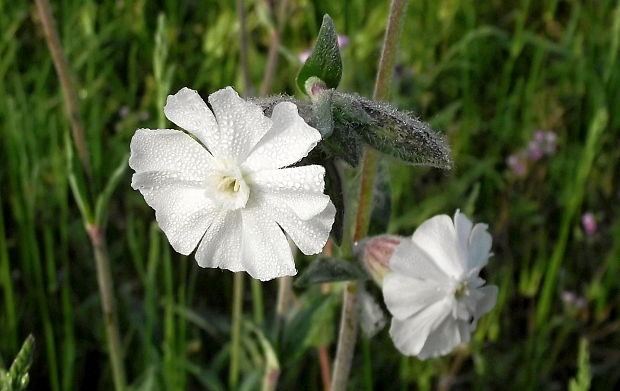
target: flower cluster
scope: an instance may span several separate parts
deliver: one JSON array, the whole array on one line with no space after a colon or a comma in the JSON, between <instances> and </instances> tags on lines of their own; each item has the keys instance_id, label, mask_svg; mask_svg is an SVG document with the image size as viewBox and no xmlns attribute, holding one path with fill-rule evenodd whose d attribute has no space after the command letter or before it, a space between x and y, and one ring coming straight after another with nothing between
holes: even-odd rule
<instances>
[{"instance_id":1,"label":"flower cluster","mask_svg":"<svg viewBox=\"0 0 620 391\"><path fill-rule=\"evenodd\" d=\"M293 103L283 102L274 107L271 118L266 118L259 106L242 99L232 88L228 87L209 95L210 109L196 91L184 88L174 95L168 97L164 112L167 118L186 131L139 129L132 138L129 166L136 171L132 179L132 187L141 192L147 202L155 211L159 225L176 251L187 255L197 248L195 258L200 266L225 268L234 271L246 271L254 278L265 280L296 273L293 257L283 229L304 254L315 254L321 251L326 242L334 220L335 207L324 192L324 168L317 165L289 167L307 155L320 140L319 132L305 123Z\"/></svg>"},{"instance_id":2,"label":"flower cluster","mask_svg":"<svg viewBox=\"0 0 620 391\"><path fill-rule=\"evenodd\" d=\"M284 101L273 105L269 119L260 107L241 98L231 87L210 94L207 105L195 91L185 88L168 97L164 110L166 117L185 131L166 129L138 129L132 138L129 165L135 172L132 178L132 187L140 192L155 211L157 221L175 251L187 255L194 251L196 260L201 267L217 267L236 271L247 271L252 277L262 280L296 274L295 264L285 232L304 254L315 254L323 250L335 218L335 208L325 191L325 169L317 165L291 167L306 156L321 139L320 133L301 118L295 103ZM436 216L423 223L410 238L388 235L367 239L359 247L367 269L382 289L384 300L392 317L390 334L397 348L403 353L424 359L449 353L459 344L468 342L479 318L494 307L497 296L497 286L486 286L479 274L491 255L491 237L485 224L474 224L457 210L453 220L445 215ZM379 305L367 294L361 298L364 330L369 337L382 328L385 320ZM544 154L551 154L555 147L547 132L534 137ZM530 152L533 160L539 155Z\"/></svg>"},{"instance_id":3,"label":"flower cluster","mask_svg":"<svg viewBox=\"0 0 620 391\"><path fill-rule=\"evenodd\" d=\"M507 158L506 163L514 175L518 177L523 177L527 174L528 168L534 163L545 157L549 157L555 154L557 146L557 136L553 131L538 130L534 132L532 139L528 143L527 147L512 154Z\"/></svg>"}]
</instances>

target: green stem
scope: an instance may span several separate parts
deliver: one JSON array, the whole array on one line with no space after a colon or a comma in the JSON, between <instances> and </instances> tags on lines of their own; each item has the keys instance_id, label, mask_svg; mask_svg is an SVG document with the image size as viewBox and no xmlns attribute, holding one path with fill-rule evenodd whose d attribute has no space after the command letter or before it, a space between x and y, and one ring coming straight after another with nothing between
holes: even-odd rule
<instances>
[{"instance_id":1,"label":"green stem","mask_svg":"<svg viewBox=\"0 0 620 391\"><path fill-rule=\"evenodd\" d=\"M358 293L358 285L355 281L346 285L344 292L339 336L334 366L331 391L345 391L348 381L358 329L358 313L357 309ZM392 75L394 62L405 12L407 0L392 0L388 20L373 96L374 100L383 100L387 94ZM367 233L372 205L373 191L377 162L377 153L373 150L366 148L362 161L358 208L356 214L353 244L365 237Z\"/></svg>"},{"instance_id":2,"label":"green stem","mask_svg":"<svg viewBox=\"0 0 620 391\"><path fill-rule=\"evenodd\" d=\"M7 347L13 350L17 349L17 315L15 297L10 268L10 261L8 253L8 247L6 243L6 238L4 224L4 220L2 208L0 208L0 284L4 293L4 302L5 306L4 311L6 315L6 319L8 330L0 341Z\"/></svg>"},{"instance_id":3,"label":"green stem","mask_svg":"<svg viewBox=\"0 0 620 391\"><path fill-rule=\"evenodd\" d=\"M111 361L113 378L115 389L119 391L126 389L126 382L123 364L123 357L117 321L117 315L115 303L115 299L113 295L113 282L111 276L109 259L107 253L104 233L101 227L94 225L88 225L86 228L92 244L94 251L98 282L107 340L110 360Z\"/></svg>"},{"instance_id":4,"label":"green stem","mask_svg":"<svg viewBox=\"0 0 620 391\"><path fill-rule=\"evenodd\" d=\"M244 276L242 272L234 273L233 288L233 304L232 323L231 338L229 378L229 390L234 391L237 389L239 374L240 343L241 331L242 313Z\"/></svg>"},{"instance_id":5,"label":"green stem","mask_svg":"<svg viewBox=\"0 0 620 391\"><path fill-rule=\"evenodd\" d=\"M35 0L37 10L43 29L46 41L48 45L64 97L67 115L70 120L73 140L83 168L89 178L91 172L90 159L88 151L84 129L80 117L77 94L72 84L72 79L66 59L61 45L51 7L48 0Z\"/></svg>"},{"instance_id":6,"label":"green stem","mask_svg":"<svg viewBox=\"0 0 620 391\"><path fill-rule=\"evenodd\" d=\"M251 279L251 284L253 304L253 319L255 324L259 327L263 324L264 318L263 294L262 289L262 285L261 281L255 279Z\"/></svg>"},{"instance_id":7,"label":"green stem","mask_svg":"<svg viewBox=\"0 0 620 391\"><path fill-rule=\"evenodd\" d=\"M80 209L90 239L93 247L99 287L101 298L109 352L115 387L117 391L124 390L126 385L122 357L120 339L116 318L115 300L113 294L113 288L104 232L100 225L93 223L87 201L70 174L71 188ZM82 168L90 179L91 167L84 129L80 116L76 90L72 83L71 73L61 45L51 7L48 0L35 0L37 11L43 27L45 37L63 93L67 114L71 127L73 143L78 153Z\"/></svg>"}]
</instances>

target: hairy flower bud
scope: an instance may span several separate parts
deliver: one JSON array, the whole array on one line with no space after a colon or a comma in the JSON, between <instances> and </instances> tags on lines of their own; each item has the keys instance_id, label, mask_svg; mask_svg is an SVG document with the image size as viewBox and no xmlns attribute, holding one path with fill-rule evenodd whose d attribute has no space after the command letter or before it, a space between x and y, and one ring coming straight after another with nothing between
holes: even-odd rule
<instances>
[{"instance_id":1,"label":"hairy flower bud","mask_svg":"<svg viewBox=\"0 0 620 391\"><path fill-rule=\"evenodd\" d=\"M381 235L368 238L358 244L356 251L361 258L364 266L377 284L381 286L385 275L390 271L389 261L396 247L400 244L402 237L393 235Z\"/></svg>"}]
</instances>

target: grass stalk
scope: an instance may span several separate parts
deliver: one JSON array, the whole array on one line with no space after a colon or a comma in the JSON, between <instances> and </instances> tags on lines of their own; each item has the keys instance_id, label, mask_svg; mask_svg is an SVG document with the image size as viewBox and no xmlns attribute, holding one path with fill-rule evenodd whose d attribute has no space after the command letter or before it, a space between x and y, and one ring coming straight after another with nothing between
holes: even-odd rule
<instances>
[{"instance_id":1,"label":"grass stalk","mask_svg":"<svg viewBox=\"0 0 620 391\"><path fill-rule=\"evenodd\" d=\"M358 330L358 283L351 282L346 284L344 291L340 328L336 354L334 362L331 391L346 391ZM392 0L389 13L387 26L373 94L375 100L385 99L391 82L392 72L403 20L405 15L407 0ZM377 163L377 153L368 148L364 152L362 163L359 194L359 202L356 215L353 239L353 244L366 236L372 207L373 189Z\"/></svg>"},{"instance_id":2,"label":"grass stalk","mask_svg":"<svg viewBox=\"0 0 620 391\"><path fill-rule=\"evenodd\" d=\"M241 343L241 327L242 319L243 295L244 275L242 272L234 273L233 286L233 307L232 318L231 341L230 356L229 379L229 390L234 391L237 389L239 377L239 366Z\"/></svg>"},{"instance_id":3,"label":"grass stalk","mask_svg":"<svg viewBox=\"0 0 620 391\"><path fill-rule=\"evenodd\" d=\"M46 40L59 80L64 97L67 114L71 124L72 134L74 142L80 161L85 172L90 178L91 168L90 159L86 142L84 128L80 116L78 101L76 92L73 87L71 75L59 37L55 21L50 4L48 0L35 0L37 11L42 24Z\"/></svg>"},{"instance_id":4,"label":"grass stalk","mask_svg":"<svg viewBox=\"0 0 620 391\"><path fill-rule=\"evenodd\" d=\"M117 391L125 390L126 385L116 311L110 267L106 249L106 242L103 228L83 214L87 233L93 247L96 269L108 346L108 352L112 368L114 384ZM76 91L72 83L70 71L60 42L56 25L49 2L45 0L35 0L38 13L43 26L46 39L62 89L68 116L71 126L73 141L83 169L89 177L90 173L90 160L84 134L84 129L81 121ZM75 198L81 201L85 199L76 186L72 186Z\"/></svg>"},{"instance_id":5,"label":"grass stalk","mask_svg":"<svg viewBox=\"0 0 620 391\"><path fill-rule=\"evenodd\" d=\"M120 391L126 389L126 381L123 363L123 357L122 350L117 322L117 315L114 295L113 294L113 283L110 270L110 266L103 229L99 226L95 225L87 225L87 231L94 250L96 268L105 328L108 346L108 352L112 368L112 372L115 390Z\"/></svg>"},{"instance_id":6,"label":"grass stalk","mask_svg":"<svg viewBox=\"0 0 620 391\"><path fill-rule=\"evenodd\" d=\"M266 66L259 94L262 96L266 96L271 90L274 75L277 70L282 29L283 29L285 15L288 4L288 0L281 0L278 5L279 6L277 10L275 5L272 6L272 11L274 23L274 28L272 34L271 43L269 48Z\"/></svg>"},{"instance_id":7,"label":"grass stalk","mask_svg":"<svg viewBox=\"0 0 620 391\"><path fill-rule=\"evenodd\" d=\"M243 82L243 88L244 96L253 96L253 91L254 91L251 79L249 63L247 29L247 18L246 5L244 0L236 0L237 15L240 27L239 31L240 53L240 63Z\"/></svg>"}]
</instances>

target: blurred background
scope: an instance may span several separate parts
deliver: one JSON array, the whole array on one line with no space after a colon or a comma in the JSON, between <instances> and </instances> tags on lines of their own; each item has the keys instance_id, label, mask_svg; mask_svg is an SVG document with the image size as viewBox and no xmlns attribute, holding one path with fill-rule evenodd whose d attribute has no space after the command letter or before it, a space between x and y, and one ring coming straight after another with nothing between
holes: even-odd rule
<instances>
[{"instance_id":1,"label":"blurred background","mask_svg":"<svg viewBox=\"0 0 620 391\"><path fill-rule=\"evenodd\" d=\"M470 346L443 358L423 361L399 355L385 329L369 340L360 336L353 365L350 390L516 389L580 390L611 390L620 382L620 218L620 58L620 4L614 0L522 0L473 2L462 0L410 0L389 98L397 107L414 112L449 139L456 167L450 171L408 166L386 158L382 163L377 207L390 219L376 219L370 231L410 235L424 219L459 208L477 221L488 223L494 239L494 254L483 276L501 289L496 309L482 320ZM371 96L389 5L387 0L289 0L283 9L280 1L246 0L249 72L246 83L240 67L239 20L235 2L227 0L181 1L128 1L60 0L51 3L74 84L92 166L89 198L104 188L117 167L125 166L131 137L137 128L171 127L161 116L166 95L188 85L204 96L229 84L249 95L280 93L300 96L294 81L305 52L312 48L323 14L330 13L341 37L344 71L340 90ZM70 186L68 140L71 131L59 85L34 2L0 2L0 367L8 367L29 332L37 339L29 388L35 390L113 390L92 247ZM227 390L233 273L198 267L192 257L176 255L154 221L154 213L130 186L130 171L125 170L106 206L106 235L128 381L135 390ZM281 367L279 390L324 390L320 364L333 355L339 314L339 286L294 290L279 340L270 337L275 317L277 282L251 283L245 279L240 391L260 389L265 368ZM279 30L282 39L272 79L265 81L269 49ZM380 299L378 288L368 285L369 293ZM300 271L309 260L299 258Z\"/></svg>"}]
</instances>

